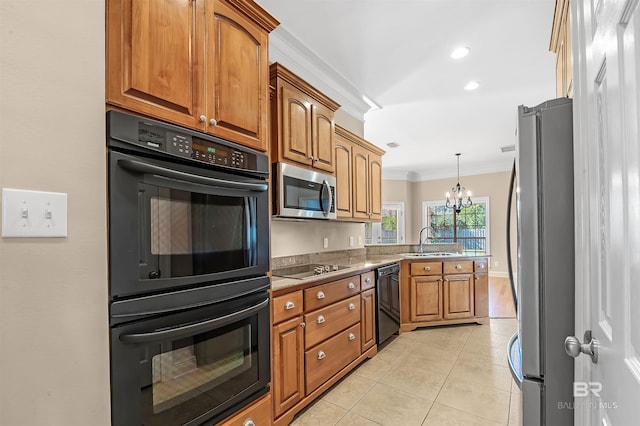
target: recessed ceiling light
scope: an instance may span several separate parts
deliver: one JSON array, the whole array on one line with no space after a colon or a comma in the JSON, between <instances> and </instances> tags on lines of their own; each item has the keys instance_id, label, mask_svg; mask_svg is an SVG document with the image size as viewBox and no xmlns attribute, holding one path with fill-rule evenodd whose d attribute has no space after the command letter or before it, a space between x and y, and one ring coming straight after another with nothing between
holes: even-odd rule
<instances>
[{"instance_id":1,"label":"recessed ceiling light","mask_svg":"<svg viewBox=\"0 0 640 426\"><path fill-rule=\"evenodd\" d=\"M467 83L467 84L464 88L464 90L471 91L476 89L479 87L479 83L475 81L471 81Z\"/></svg>"},{"instance_id":2,"label":"recessed ceiling light","mask_svg":"<svg viewBox=\"0 0 640 426\"><path fill-rule=\"evenodd\" d=\"M451 53L450 57L454 59L460 59L466 56L467 56L470 51L471 50L467 47L460 47L456 49Z\"/></svg>"}]
</instances>

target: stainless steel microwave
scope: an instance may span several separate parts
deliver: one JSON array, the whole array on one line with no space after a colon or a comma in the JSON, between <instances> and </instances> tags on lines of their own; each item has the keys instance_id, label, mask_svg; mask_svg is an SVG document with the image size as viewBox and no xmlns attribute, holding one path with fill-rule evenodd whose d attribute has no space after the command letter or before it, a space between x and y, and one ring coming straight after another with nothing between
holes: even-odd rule
<instances>
[{"instance_id":1,"label":"stainless steel microwave","mask_svg":"<svg viewBox=\"0 0 640 426\"><path fill-rule=\"evenodd\" d=\"M274 216L307 219L336 219L335 200L335 191L336 181L335 177L284 163L276 163L273 165L274 179L273 206Z\"/></svg>"}]
</instances>

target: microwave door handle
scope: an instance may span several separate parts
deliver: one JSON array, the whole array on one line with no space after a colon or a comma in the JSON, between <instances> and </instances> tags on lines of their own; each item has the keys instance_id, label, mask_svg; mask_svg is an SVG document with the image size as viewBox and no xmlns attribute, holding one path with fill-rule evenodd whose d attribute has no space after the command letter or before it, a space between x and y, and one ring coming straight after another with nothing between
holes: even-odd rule
<instances>
[{"instance_id":1,"label":"microwave door handle","mask_svg":"<svg viewBox=\"0 0 640 426\"><path fill-rule=\"evenodd\" d=\"M331 188L329 184L326 180L323 180L323 188L321 194L321 203L325 202L326 200L326 207L322 208L324 215L328 215L330 213L331 205Z\"/></svg>"},{"instance_id":2,"label":"microwave door handle","mask_svg":"<svg viewBox=\"0 0 640 426\"><path fill-rule=\"evenodd\" d=\"M126 159L119 159L118 165L130 171L140 173L157 175L167 178L212 186L241 190L263 192L268 190L268 186L266 183L262 184L257 184L241 182L236 182L220 179L201 176L196 175L145 163L139 161Z\"/></svg>"},{"instance_id":3,"label":"microwave door handle","mask_svg":"<svg viewBox=\"0 0 640 426\"><path fill-rule=\"evenodd\" d=\"M229 324L250 316L268 305L269 299L267 298L257 304L234 313L193 324L170 329L146 333L126 334L119 337L121 341L135 344L156 342L162 340L175 339L190 336Z\"/></svg>"}]
</instances>

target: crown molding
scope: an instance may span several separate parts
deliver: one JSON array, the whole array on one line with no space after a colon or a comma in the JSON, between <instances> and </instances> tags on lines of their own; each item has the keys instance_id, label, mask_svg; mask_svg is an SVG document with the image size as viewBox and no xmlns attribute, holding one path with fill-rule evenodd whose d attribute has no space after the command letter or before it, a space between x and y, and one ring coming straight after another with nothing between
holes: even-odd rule
<instances>
[{"instance_id":1,"label":"crown molding","mask_svg":"<svg viewBox=\"0 0 640 426\"><path fill-rule=\"evenodd\" d=\"M449 168L446 169L442 168L428 170L408 171L396 170L385 168L383 163L382 175L383 180L405 180L411 182L418 182L452 178L457 179L457 173L452 174ZM472 167L466 166L465 173L460 175L461 180L465 177L484 174L504 172L510 172L513 167L493 162L488 164Z\"/></svg>"},{"instance_id":2,"label":"crown molding","mask_svg":"<svg viewBox=\"0 0 640 426\"><path fill-rule=\"evenodd\" d=\"M364 123L364 114L371 108L362 98L362 92L355 86L301 42L281 24L270 34L269 43L269 62L279 62L294 73L305 79L309 83L340 104L343 110L360 121Z\"/></svg>"}]
</instances>

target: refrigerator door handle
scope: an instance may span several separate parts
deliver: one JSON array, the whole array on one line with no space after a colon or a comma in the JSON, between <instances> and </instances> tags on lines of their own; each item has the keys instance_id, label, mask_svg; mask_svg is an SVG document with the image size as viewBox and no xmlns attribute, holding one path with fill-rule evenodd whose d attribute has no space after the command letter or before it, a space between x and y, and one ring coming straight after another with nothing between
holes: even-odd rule
<instances>
[{"instance_id":1,"label":"refrigerator door handle","mask_svg":"<svg viewBox=\"0 0 640 426\"><path fill-rule=\"evenodd\" d=\"M510 181L507 208L506 234L507 238L507 259L508 273L510 282L513 301L516 314L518 310L517 295L513 272L513 264L511 252L511 211L516 175L516 160L514 159Z\"/></svg>"},{"instance_id":2,"label":"refrigerator door handle","mask_svg":"<svg viewBox=\"0 0 640 426\"><path fill-rule=\"evenodd\" d=\"M510 371L514 380L520 389L522 388L523 377L522 373L521 360L521 352L518 337L517 331L510 339L507 346L508 364L509 362Z\"/></svg>"}]
</instances>

